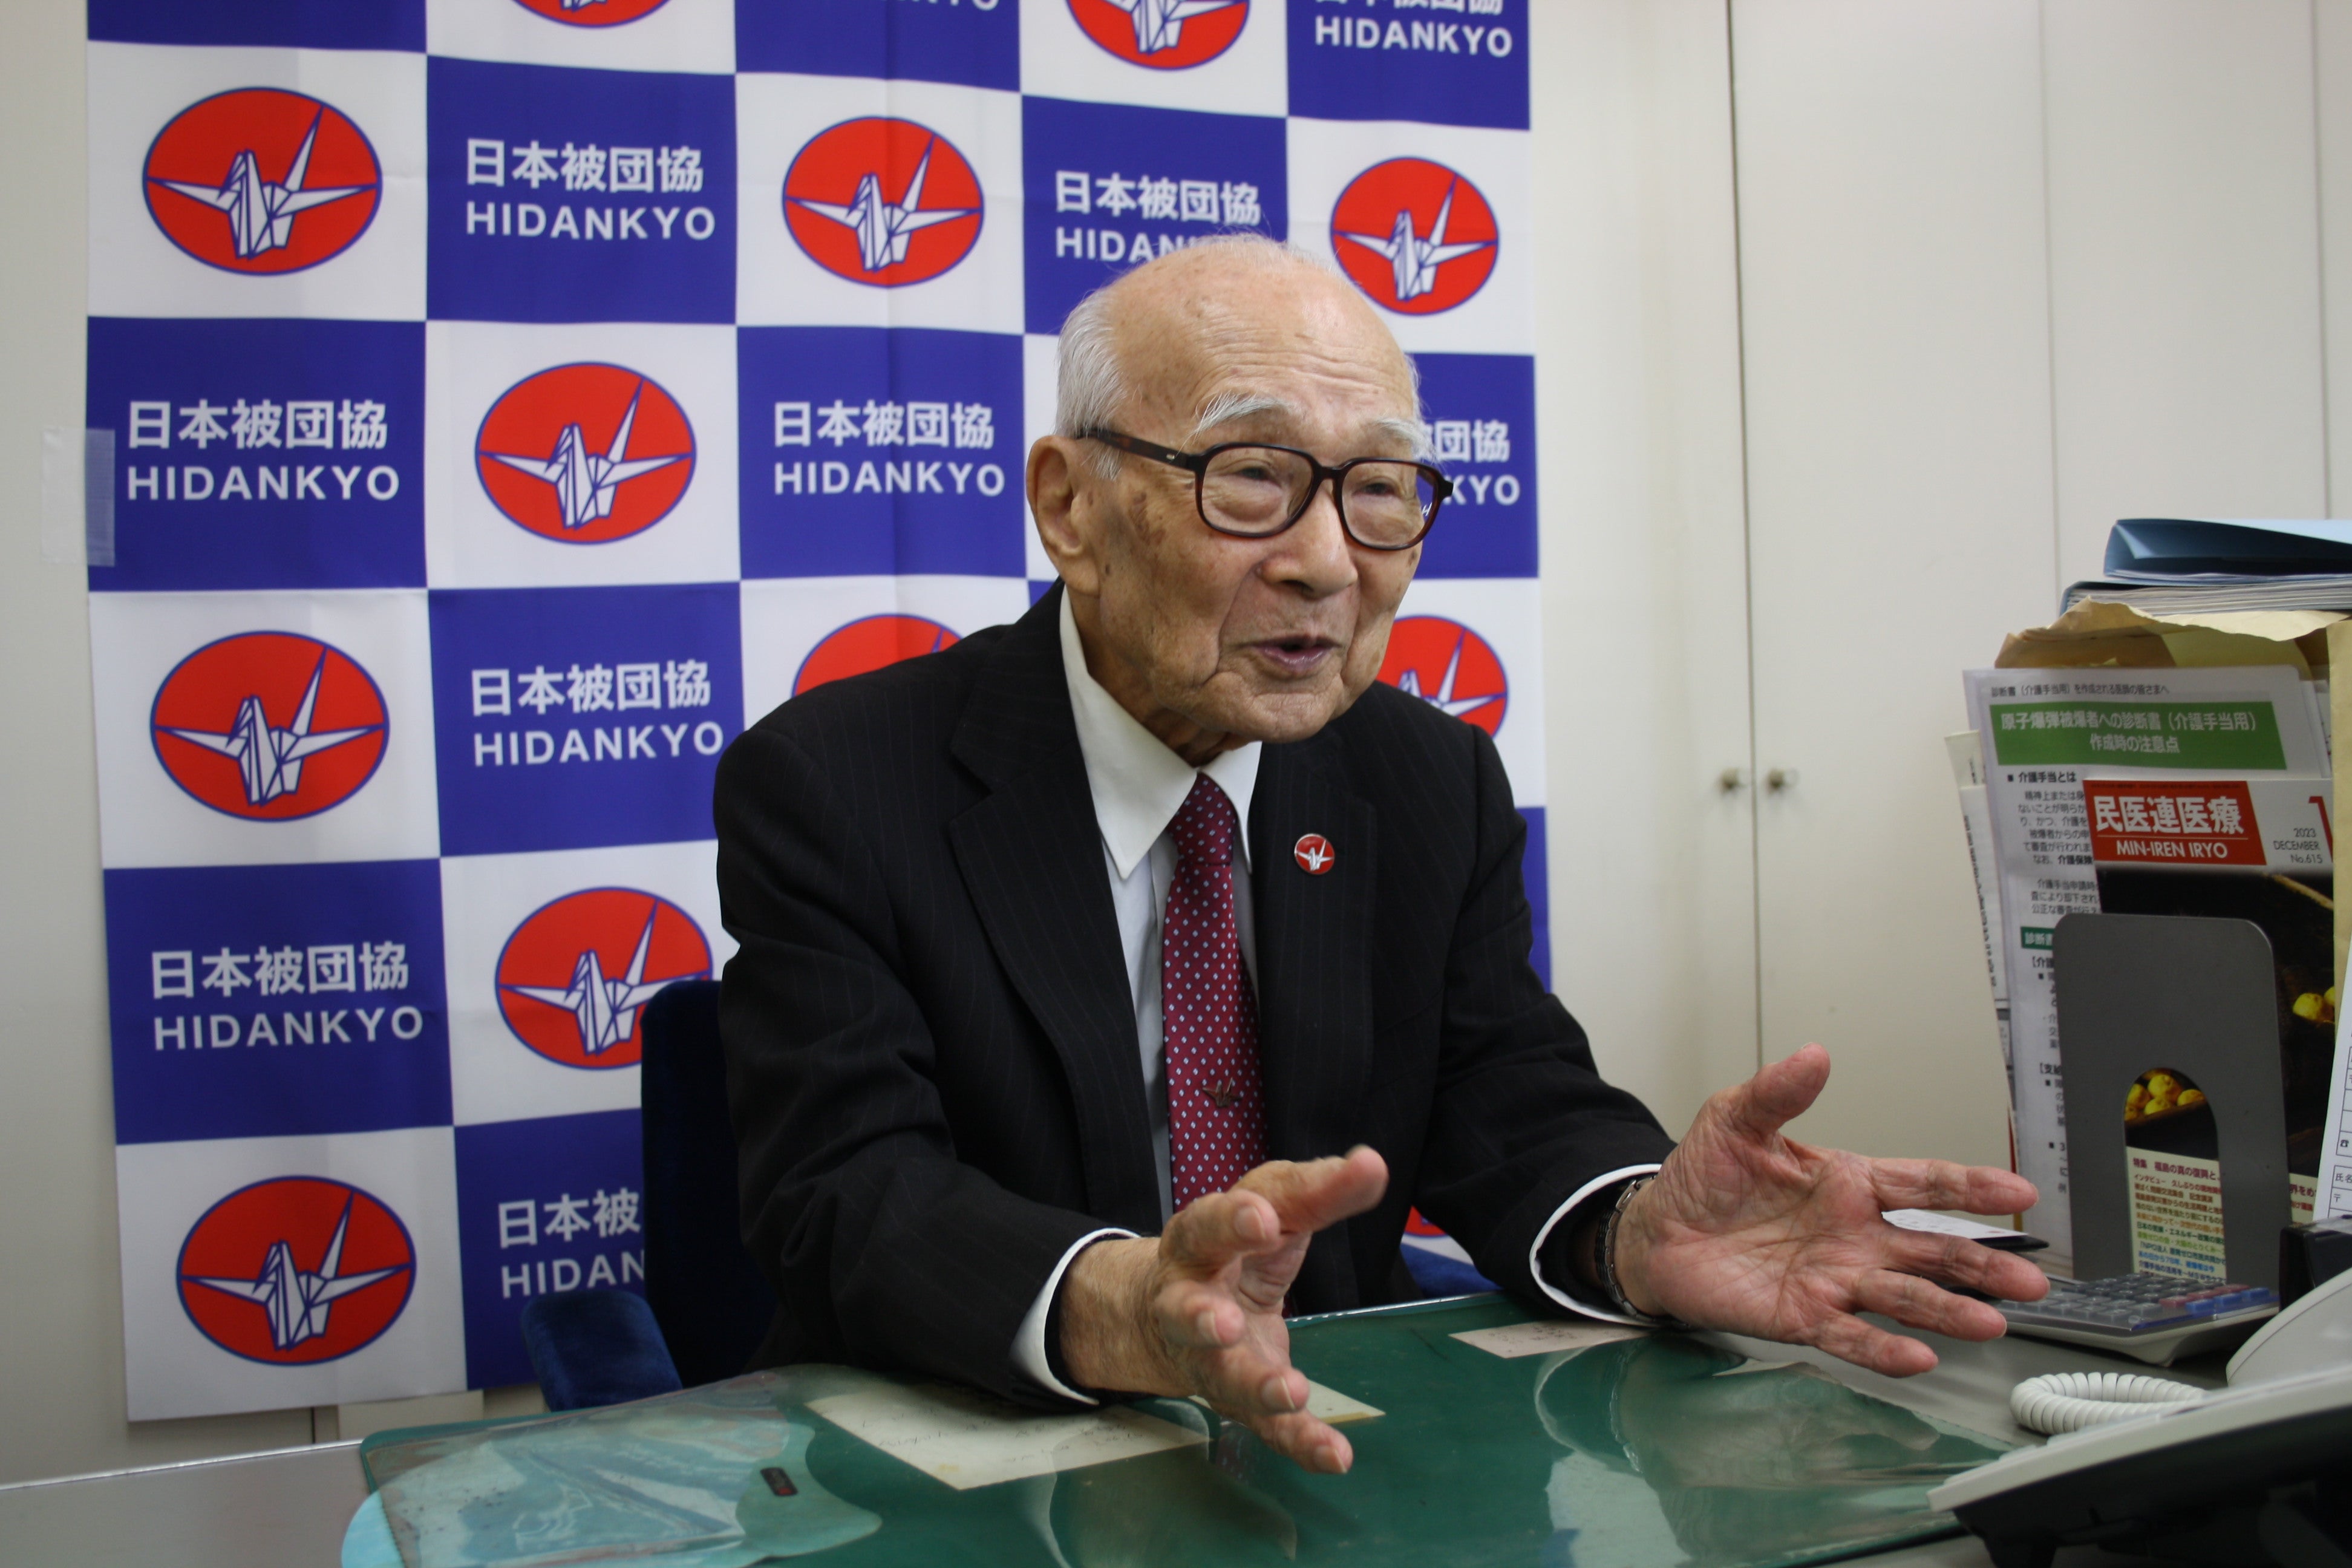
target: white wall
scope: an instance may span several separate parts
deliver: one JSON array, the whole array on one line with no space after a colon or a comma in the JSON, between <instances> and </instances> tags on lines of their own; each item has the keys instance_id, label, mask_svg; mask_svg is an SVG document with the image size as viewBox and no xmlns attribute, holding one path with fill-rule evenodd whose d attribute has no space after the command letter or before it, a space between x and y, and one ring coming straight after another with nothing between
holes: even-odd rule
<instances>
[{"instance_id":1,"label":"white wall","mask_svg":"<svg viewBox=\"0 0 2352 1568\"><path fill-rule=\"evenodd\" d=\"M84 274L83 7L70 0L14 0L0 8L0 1480L310 1441L310 1412L130 1426L125 1420L87 622L80 569L43 563L39 548L40 429L82 425Z\"/></svg>"},{"instance_id":2,"label":"white wall","mask_svg":"<svg viewBox=\"0 0 2352 1568\"><path fill-rule=\"evenodd\" d=\"M2135 514L2320 517L2327 505L2313 7L2304 0L2067 0L2044 16L2052 350L2061 571L2068 581L2095 575L2112 521Z\"/></svg>"},{"instance_id":3,"label":"white wall","mask_svg":"<svg viewBox=\"0 0 2352 1568\"><path fill-rule=\"evenodd\" d=\"M125 1415L93 732L83 571L41 560L40 431L83 425L84 209L83 6L76 0L9 0L0 6L0 210L10 216L0 227L0 1482L306 1444L399 1425L477 1417L487 1409L482 1394L131 1425ZM489 1414L517 1414L539 1407L535 1389L492 1391Z\"/></svg>"},{"instance_id":4,"label":"white wall","mask_svg":"<svg viewBox=\"0 0 2352 1568\"><path fill-rule=\"evenodd\" d=\"M2000 1107L1957 812L1933 738L1960 722L1958 671L2049 610L2056 585L2092 572L2108 520L2145 510L2317 513L2352 459L2352 0L1535 0L1537 240L1548 260L1538 314L1555 976L1609 1069L1679 1128L1705 1093L1818 1034L1839 1053L1832 1097L1807 1131L1881 1149L1997 1159ZM83 11L77 0L9 0L0 17L0 1480L311 1440L309 1412L129 1426L124 1421L85 610L79 572L39 560L38 431L81 423ZM1795 767L1790 791L1721 790L1719 774Z\"/></svg>"}]
</instances>

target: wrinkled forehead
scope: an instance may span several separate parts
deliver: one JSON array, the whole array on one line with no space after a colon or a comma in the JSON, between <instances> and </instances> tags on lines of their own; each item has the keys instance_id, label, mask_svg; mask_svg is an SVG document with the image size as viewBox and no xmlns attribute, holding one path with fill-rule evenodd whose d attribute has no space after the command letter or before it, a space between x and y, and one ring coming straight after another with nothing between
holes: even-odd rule
<instances>
[{"instance_id":1,"label":"wrinkled forehead","mask_svg":"<svg viewBox=\"0 0 2352 1568\"><path fill-rule=\"evenodd\" d=\"M1138 412L1187 428L1230 420L1298 426L1298 434L1348 435L1370 426L1417 423L1420 409L1411 365L1389 331L1351 288L1303 264L1230 269L1205 268L1138 289L1131 310L1122 310L1121 360Z\"/></svg>"}]
</instances>

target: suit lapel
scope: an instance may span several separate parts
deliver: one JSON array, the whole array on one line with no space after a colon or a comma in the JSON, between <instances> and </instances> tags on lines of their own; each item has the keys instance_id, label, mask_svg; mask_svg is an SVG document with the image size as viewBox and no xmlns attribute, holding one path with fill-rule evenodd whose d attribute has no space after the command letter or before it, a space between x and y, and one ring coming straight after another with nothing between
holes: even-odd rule
<instances>
[{"instance_id":1,"label":"suit lapel","mask_svg":"<svg viewBox=\"0 0 2352 1568\"><path fill-rule=\"evenodd\" d=\"M1347 783L1343 742L1329 731L1309 741L1265 748L1253 800L1251 835L1260 1027L1269 1147L1274 1158L1302 1160L1343 1152L1357 1140L1371 1053L1370 949L1377 873L1377 813ZM1357 1294L1342 1227L1318 1239L1294 1289L1324 1308L1355 1303ZM1312 875L1297 858L1297 845L1309 833L1328 840L1333 853L1327 870Z\"/></svg>"},{"instance_id":2,"label":"suit lapel","mask_svg":"<svg viewBox=\"0 0 2352 1568\"><path fill-rule=\"evenodd\" d=\"M976 684L951 746L958 758L992 789L990 795L952 820L949 834L964 881L999 961L1047 1035L1063 1064L1077 1117L1088 1210L1099 1218L1147 1233L1159 1229L1159 1200L1130 992L1094 809L1061 666L1057 587L1019 621Z\"/></svg>"}]
</instances>

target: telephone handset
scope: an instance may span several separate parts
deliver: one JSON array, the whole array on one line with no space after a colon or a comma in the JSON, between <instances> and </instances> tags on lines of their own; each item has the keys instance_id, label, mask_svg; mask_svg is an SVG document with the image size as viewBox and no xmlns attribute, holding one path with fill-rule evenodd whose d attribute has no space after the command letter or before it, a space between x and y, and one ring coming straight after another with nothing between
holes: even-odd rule
<instances>
[{"instance_id":1,"label":"telephone handset","mask_svg":"<svg viewBox=\"0 0 2352 1568\"><path fill-rule=\"evenodd\" d=\"M2048 1568L2059 1546L2096 1543L2193 1562L2279 1563L2284 1568L2337 1568L2352 1560L2352 1271L2317 1287L2263 1327L2229 1362L2227 1386L2208 1392L2152 1378L2098 1373L2022 1384L2013 1403L2021 1420L2044 1427L2084 1422L2038 1447L2021 1448L1937 1488L1927 1499L1984 1539L1996 1568Z\"/></svg>"}]
</instances>

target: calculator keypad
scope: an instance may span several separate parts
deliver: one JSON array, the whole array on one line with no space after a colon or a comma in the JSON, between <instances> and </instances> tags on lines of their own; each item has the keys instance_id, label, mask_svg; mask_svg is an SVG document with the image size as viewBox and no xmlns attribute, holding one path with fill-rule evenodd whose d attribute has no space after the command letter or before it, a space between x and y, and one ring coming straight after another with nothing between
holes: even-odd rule
<instances>
[{"instance_id":1,"label":"calculator keypad","mask_svg":"<svg viewBox=\"0 0 2352 1568\"><path fill-rule=\"evenodd\" d=\"M2052 1279L2049 1295L2038 1302L2000 1302L2002 1313L2014 1323L2084 1329L2128 1335L2179 1327L2254 1308L2275 1306L2279 1298L2268 1288L2238 1284L2210 1285L2169 1276L2138 1273L2085 1281Z\"/></svg>"}]
</instances>

